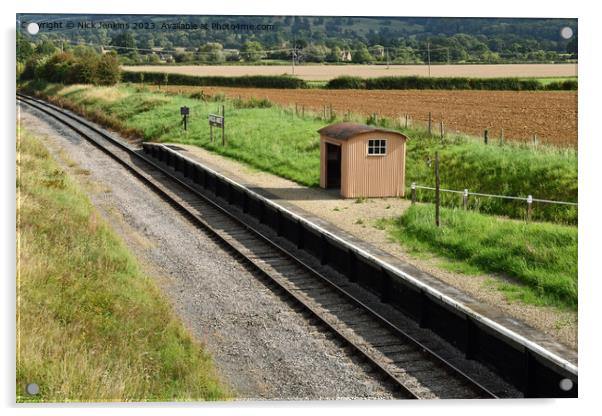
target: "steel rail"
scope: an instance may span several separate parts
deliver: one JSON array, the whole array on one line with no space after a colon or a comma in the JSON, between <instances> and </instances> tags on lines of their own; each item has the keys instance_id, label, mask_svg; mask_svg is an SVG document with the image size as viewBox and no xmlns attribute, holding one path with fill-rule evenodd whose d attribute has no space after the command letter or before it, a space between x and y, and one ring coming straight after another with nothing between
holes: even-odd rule
<instances>
[{"instance_id":1,"label":"steel rail","mask_svg":"<svg viewBox=\"0 0 602 416\"><path fill-rule=\"evenodd\" d=\"M344 334L321 317L320 313L263 270L257 267L253 261L226 240L204 220L200 218L166 192L159 186L139 172L135 167L112 152L96 140L84 132L78 127L67 121L63 117L68 118L90 130L120 149L150 165L154 169L159 171L188 191L201 198L213 207L253 233L258 237L305 269L377 319L386 327L400 337L408 341L425 352L433 359L461 378L482 396L495 399L496 395L445 359L393 324L387 319L375 311L359 299L349 293L306 263L297 256L279 245L259 230L245 222L167 170L129 146L114 138L87 121L66 112L62 109L40 100L17 93L18 99L61 122L116 160L150 186L164 198L185 212L203 227L216 236L229 247L238 253L262 273L277 283L288 295L305 308L323 324L368 361L389 379L394 382L407 394L412 398L419 398L394 375L366 353Z\"/></svg>"}]
</instances>

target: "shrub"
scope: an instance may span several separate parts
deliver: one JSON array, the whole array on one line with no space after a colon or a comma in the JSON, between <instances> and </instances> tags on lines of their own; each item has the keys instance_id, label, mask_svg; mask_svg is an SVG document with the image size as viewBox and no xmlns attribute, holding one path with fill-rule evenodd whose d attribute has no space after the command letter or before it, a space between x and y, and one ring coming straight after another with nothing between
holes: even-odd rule
<instances>
[{"instance_id":1,"label":"shrub","mask_svg":"<svg viewBox=\"0 0 602 416\"><path fill-rule=\"evenodd\" d=\"M21 79L26 80L44 80L49 82L66 84L83 83L91 83L105 85L113 85L119 81L120 77L120 71L119 64L115 56L108 54L102 56L95 54L87 54L76 56L68 52L60 52L48 57L44 57L34 56L26 62L21 75Z\"/></svg>"},{"instance_id":2,"label":"shrub","mask_svg":"<svg viewBox=\"0 0 602 416\"><path fill-rule=\"evenodd\" d=\"M455 77L437 77L437 78L413 76L395 76L371 78L364 79L359 77L343 76L331 80L327 83L326 88L331 89L431 89L458 90L513 90L517 91L524 90L577 90L577 81L570 80L562 82L554 82L544 86L539 80L533 79L505 78L477 78Z\"/></svg>"},{"instance_id":3,"label":"shrub","mask_svg":"<svg viewBox=\"0 0 602 416\"><path fill-rule=\"evenodd\" d=\"M100 59L97 66L97 71L96 75L97 83L101 85L113 85L119 82L121 73L118 60L115 56L108 54L104 54Z\"/></svg>"},{"instance_id":4,"label":"shrub","mask_svg":"<svg viewBox=\"0 0 602 416\"><path fill-rule=\"evenodd\" d=\"M244 76L236 77L214 76L196 76L180 74L168 74L170 85L214 86L250 87L261 88L276 88L287 89L308 88L307 83L301 79L294 77L285 75L277 76ZM164 83L166 73L154 72L148 72L144 75L146 82L157 83ZM140 72L133 72L127 71L123 73L123 81L130 82L138 82L140 78Z\"/></svg>"},{"instance_id":5,"label":"shrub","mask_svg":"<svg viewBox=\"0 0 602 416\"><path fill-rule=\"evenodd\" d=\"M346 76L340 76L329 81L326 86L329 89L366 89L366 80L360 77Z\"/></svg>"}]
</instances>

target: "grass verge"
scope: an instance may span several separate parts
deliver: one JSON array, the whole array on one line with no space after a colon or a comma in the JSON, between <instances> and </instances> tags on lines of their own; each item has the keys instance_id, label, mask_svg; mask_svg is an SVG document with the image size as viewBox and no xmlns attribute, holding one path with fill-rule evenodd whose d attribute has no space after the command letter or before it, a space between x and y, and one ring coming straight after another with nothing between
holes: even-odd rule
<instances>
[{"instance_id":1,"label":"grass verge","mask_svg":"<svg viewBox=\"0 0 602 416\"><path fill-rule=\"evenodd\" d=\"M433 253L444 258L457 262L456 271L464 270L471 274L476 272L499 273L510 278L503 283L495 283L511 299L537 305L550 305L575 311L578 303L577 288L577 228L563 225L514 221L457 209L441 209L441 227L437 228L434 223L434 208L431 204L411 206L401 217L394 219L384 219L377 222L376 226L388 231L391 237L416 254Z\"/></svg>"},{"instance_id":2,"label":"grass verge","mask_svg":"<svg viewBox=\"0 0 602 416\"><path fill-rule=\"evenodd\" d=\"M198 343L193 340L175 316L152 279L143 274L132 255L99 216L86 197L51 157L39 140L21 129L17 144L17 231L18 245L17 268L17 402L218 400L227 398L228 394L215 375L211 359ZM25 387L28 382L40 385L40 393L34 397L26 394Z\"/></svg>"}]
</instances>

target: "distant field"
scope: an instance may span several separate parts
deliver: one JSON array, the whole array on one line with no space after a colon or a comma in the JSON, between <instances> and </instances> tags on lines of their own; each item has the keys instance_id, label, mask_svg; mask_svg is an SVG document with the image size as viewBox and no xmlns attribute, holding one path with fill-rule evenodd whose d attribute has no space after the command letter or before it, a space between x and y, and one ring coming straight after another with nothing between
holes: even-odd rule
<instances>
[{"instance_id":1,"label":"distant field","mask_svg":"<svg viewBox=\"0 0 602 416\"><path fill-rule=\"evenodd\" d=\"M201 91L212 96L223 94L231 98L265 98L284 106L302 106L306 109L321 112L324 106L331 107L338 115L344 115L348 111L366 116L374 113L397 120L407 113L411 119L410 123L426 124L430 111L437 130L441 119L448 132L458 131L480 136L485 129L489 129L490 137L497 139L503 127L505 139L528 141L536 134L539 142L572 147L577 147L577 91L518 91L450 91L428 90L327 90L319 89L285 90L281 89L184 86L160 86L162 91L193 93ZM149 86L151 90L158 86Z\"/></svg>"},{"instance_id":2,"label":"distant field","mask_svg":"<svg viewBox=\"0 0 602 416\"><path fill-rule=\"evenodd\" d=\"M438 77L482 77L486 78L497 77L532 77L536 78L553 77L577 77L577 64L502 64L498 65L431 65L431 76ZM397 76L429 76L427 65L390 65L388 69L386 65L303 65L295 67L295 75L305 80L314 81L325 81L343 75L366 77ZM202 76L284 75L285 74L292 75L292 66L244 66L240 65L208 66L199 65L179 66L158 65L156 66L124 66L123 70L154 72L164 72Z\"/></svg>"}]
</instances>

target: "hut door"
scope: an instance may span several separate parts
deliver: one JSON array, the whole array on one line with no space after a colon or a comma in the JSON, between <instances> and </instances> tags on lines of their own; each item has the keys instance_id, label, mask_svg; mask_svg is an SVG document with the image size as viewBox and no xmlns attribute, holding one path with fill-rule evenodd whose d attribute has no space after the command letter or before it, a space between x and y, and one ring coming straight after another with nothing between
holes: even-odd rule
<instances>
[{"instance_id":1,"label":"hut door","mask_svg":"<svg viewBox=\"0 0 602 416\"><path fill-rule=\"evenodd\" d=\"M327 175L326 188L340 188L341 184L341 145L335 145L330 143L326 143L327 159L327 165L326 169Z\"/></svg>"}]
</instances>

